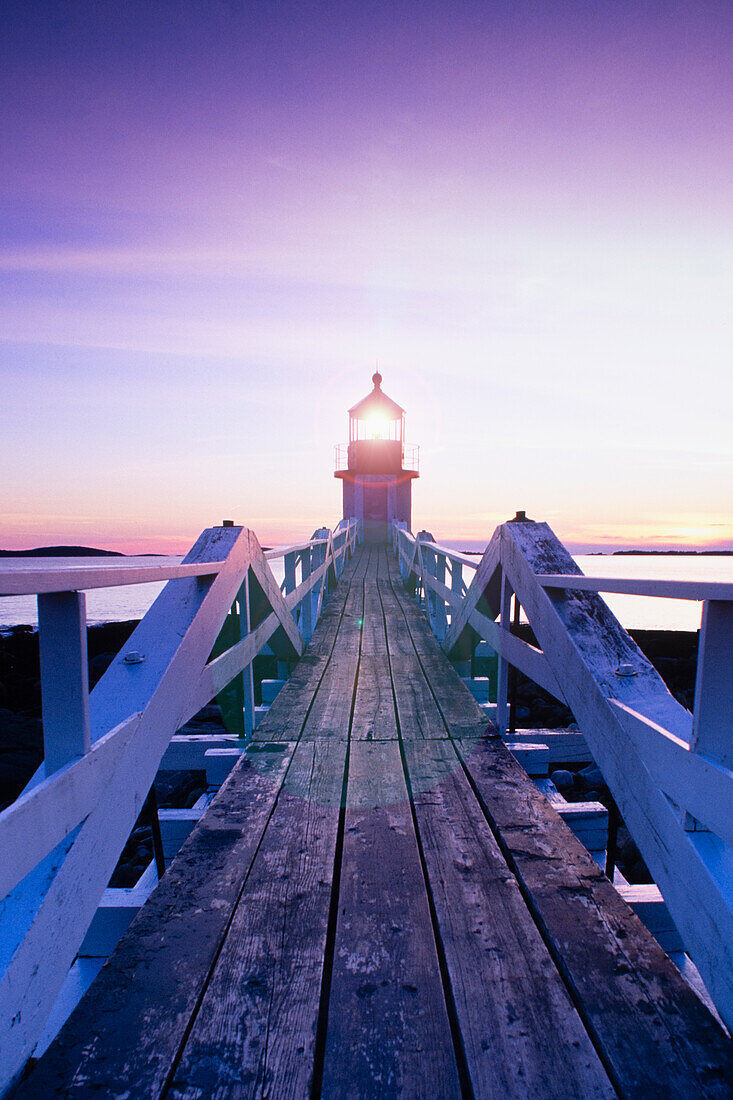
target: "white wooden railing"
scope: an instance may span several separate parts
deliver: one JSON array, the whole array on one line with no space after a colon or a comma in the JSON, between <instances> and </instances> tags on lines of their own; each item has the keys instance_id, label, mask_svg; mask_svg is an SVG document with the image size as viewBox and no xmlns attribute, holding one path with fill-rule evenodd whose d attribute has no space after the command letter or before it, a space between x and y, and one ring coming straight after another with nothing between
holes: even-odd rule
<instances>
[{"instance_id":1,"label":"white wooden railing","mask_svg":"<svg viewBox=\"0 0 733 1100\"><path fill-rule=\"evenodd\" d=\"M12 1084L34 1049L153 782L165 750L177 730L236 677L243 676L245 730L251 731L254 723L253 660L267 643L281 660L296 660L309 640L329 589L335 585L360 536L358 521L350 520L332 531L320 528L308 542L263 552L252 531L232 524L205 530L180 565L93 565L0 572L0 595L37 594L45 760L21 796L0 814L0 1036L0 1094ZM90 693L88 689L85 590L151 582L168 582L114 661ZM233 610L238 617L240 640L213 659L209 657L226 617ZM268 564L276 557L284 560L285 579L279 586Z\"/></svg>"},{"instance_id":2,"label":"white wooden railing","mask_svg":"<svg viewBox=\"0 0 733 1100\"><path fill-rule=\"evenodd\" d=\"M435 543L426 532L416 538L400 524L392 527L392 538L405 582L424 596L430 624L448 656L458 663L468 660L479 639L489 643L498 655L497 721L501 731L507 731L509 668L515 667L570 708L622 814L666 902L687 949L728 1027L733 1026L733 584L586 577L548 526L519 518L498 527L479 561ZM693 714L679 703L597 593L617 592L703 601ZM521 605L538 645L529 645L510 631L518 620Z\"/></svg>"}]
</instances>

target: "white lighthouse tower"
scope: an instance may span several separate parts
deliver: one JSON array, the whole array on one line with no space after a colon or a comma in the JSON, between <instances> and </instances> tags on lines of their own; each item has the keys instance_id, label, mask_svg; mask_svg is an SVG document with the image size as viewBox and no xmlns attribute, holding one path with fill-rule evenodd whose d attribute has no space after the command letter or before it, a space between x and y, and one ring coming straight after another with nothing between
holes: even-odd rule
<instances>
[{"instance_id":1,"label":"white lighthouse tower","mask_svg":"<svg viewBox=\"0 0 733 1100\"><path fill-rule=\"evenodd\" d=\"M405 445L405 410L381 390L382 376L377 372L372 376L373 390L349 410L349 444L336 446L336 476L343 481L343 514L346 519L354 517L363 521L364 537L366 542L386 542L389 523L396 520L411 525L411 481L418 477L418 447Z\"/></svg>"}]
</instances>

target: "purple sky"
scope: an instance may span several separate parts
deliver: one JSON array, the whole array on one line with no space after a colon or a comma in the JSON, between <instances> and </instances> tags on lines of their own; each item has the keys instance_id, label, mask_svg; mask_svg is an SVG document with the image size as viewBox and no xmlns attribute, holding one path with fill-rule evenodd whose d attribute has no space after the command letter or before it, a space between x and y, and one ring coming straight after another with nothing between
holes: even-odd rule
<instances>
[{"instance_id":1,"label":"purple sky","mask_svg":"<svg viewBox=\"0 0 733 1100\"><path fill-rule=\"evenodd\" d=\"M422 445L422 478L415 490L414 522L444 537L487 538L496 524L522 507L574 544L733 544L733 387L731 365L733 6L728 2L558 2L404 3L44 2L25 1L0 7L1 179L0 238L3 487L0 546L81 541L133 549L185 549L201 528L231 515L273 542L340 518L339 483L332 479L332 444L346 437L346 409L365 393L378 357L386 391L408 409L408 438Z\"/></svg>"}]
</instances>

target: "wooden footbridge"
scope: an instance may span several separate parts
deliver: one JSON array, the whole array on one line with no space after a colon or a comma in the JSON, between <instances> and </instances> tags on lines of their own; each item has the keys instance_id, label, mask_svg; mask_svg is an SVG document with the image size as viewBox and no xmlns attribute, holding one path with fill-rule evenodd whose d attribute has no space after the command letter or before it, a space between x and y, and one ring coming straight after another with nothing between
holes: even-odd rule
<instances>
[{"instance_id":1,"label":"wooden footbridge","mask_svg":"<svg viewBox=\"0 0 733 1100\"><path fill-rule=\"evenodd\" d=\"M500 527L479 565L395 527L390 545L359 544L351 523L286 551L281 592L252 533L237 527L212 529L201 538L92 695L67 696L65 720L47 724L49 769L0 819L6 901L0 1035L5 1086L21 1097L517 1097L720 1097L733 1095L733 1063L728 1035L504 744L509 667L518 667L571 705L723 1017L731 1022L731 772L719 728L701 712L695 727L615 620L545 525L522 522ZM267 641L282 659L300 657L291 676L246 742L208 749L209 758L235 767L58 1036L38 1061L28 1060L73 963L120 850L163 756L182 744L173 734L216 691L244 671L245 712L253 707L251 661ZM78 589L105 583L89 569L85 575L25 578L40 596L45 705L60 677L78 678L84 657ZM481 637L500 653L498 727L465 687L447 655L461 659ZM698 691L721 686L720 645L733 594L719 587L682 594L708 601L708 661ZM526 608L538 642L531 647L510 633L511 592ZM210 660L213 642L232 604L241 637L225 652ZM54 648L49 623L65 634L65 649ZM427 618L414 598L415 587L427 592Z\"/></svg>"}]
</instances>

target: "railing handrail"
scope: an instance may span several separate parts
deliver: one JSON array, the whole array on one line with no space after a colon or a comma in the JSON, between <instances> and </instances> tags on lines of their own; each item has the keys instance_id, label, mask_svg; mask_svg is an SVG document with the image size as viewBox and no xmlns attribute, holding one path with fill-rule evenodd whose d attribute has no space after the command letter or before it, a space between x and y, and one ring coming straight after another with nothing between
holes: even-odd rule
<instances>
[{"instance_id":1,"label":"railing handrail","mask_svg":"<svg viewBox=\"0 0 733 1100\"><path fill-rule=\"evenodd\" d=\"M479 564L480 558L476 560L462 552L457 551L435 542L419 540L421 546L426 547L442 555L449 559L473 569L477 569Z\"/></svg>"},{"instance_id":2,"label":"railing handrail","mask_svg":"<svg viewBox=\"0 0 733 1100\"><path fill-rule=\"evenodd\" d=\"M42 568L34 568L14 570L0 570L0 596L17 596L69 591L85 591L98 588L118 587L195 576L209 576L218 573L223 563L213 562L204 564L193 563L181 564L140 565L136 564L121 566L116 563L106 566L63 566L55 567L51 564Z\"/></svg>"},{"instance_id":3,"label":"railing handrail","mask_svg":"<svg viewBox=\"0 0 733 1100\"><path fill-rule=\"evenodd\" d=\"M166 563L141 565L131 560L129 564L121 565L115 560L103 565L55 565L50 561L42 567L15 569L0 568L0 596L16 596L68 591L86 591L98 588L121 587L153 582L161 582L182 577L214 575L219 571L221 563L196 564ZM263 551L266 561L276 560L290 553L299 553L328 542L326 538L315 538L295 544L286 544ZM342 534L343 529L335 534L336 539Z\"/></svg>"},{"instance_id":4,"label":"railing handrail","mask_svg":"<svg viewBox=\"0 0 733 1100\"><path fill-rule=\"evenodd\" d=\"M264 555L267 560L274 560L288 554L301 552L317 545L321 545L327 543L328 539L318 538L295 544L287 544L269 549L264 551Z\"/></svg>"},{"instance_id":5,"label":"railing handrail","mask_svg":"<svg viewBox=\"0 0 733 1100\"><path fill-rule=\"evenodd\" d=\"M633 595L701 601L709 600L726 601L733 601L733 583L691 580L677 580L661 578L615 578L568 574L538 574L537 579L541 587L616 593Z\"/></svg>"},{"instance_id":6,"label":"railing handrail","mask_svg":"<svg viewBox=\"0 0 733 1100\"><path fill-rule=\"evenodd\" d=\"M348 470L349 448L356 444L373 442L390 444L394 447L400 445L403 466L405 470L419 471L420 445L402 440L355 440L334 444L334 470L339 471Z\"/></svg>"}]
</instances>

